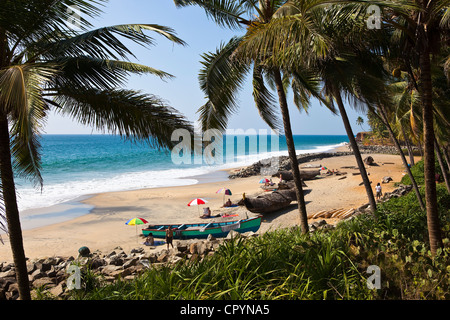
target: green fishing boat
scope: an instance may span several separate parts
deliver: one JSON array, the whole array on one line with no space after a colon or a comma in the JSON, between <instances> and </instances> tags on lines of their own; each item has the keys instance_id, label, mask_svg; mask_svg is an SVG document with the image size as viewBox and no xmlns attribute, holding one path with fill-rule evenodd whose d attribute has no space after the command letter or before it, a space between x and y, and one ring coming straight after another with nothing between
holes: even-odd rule
<instances>
[{"instance_id":1,"label":"green fishing boat","mask_svg":"<svg viewBox=\"0 0 450 320\"><path fill-rule=\"evenodd\" d=\"M165 238L165 231L170 226L174 232L174 239L187 239L200 238L198 239L207 238L210 234L216 238L226 237L231 230L243 233L251 231L255 232L259 230L262 216L257 216L251 218L231 221L203 223L164 225L151 225L141 231L146 237L152 234L154 238Z\"/></svg>"}]
</instances>

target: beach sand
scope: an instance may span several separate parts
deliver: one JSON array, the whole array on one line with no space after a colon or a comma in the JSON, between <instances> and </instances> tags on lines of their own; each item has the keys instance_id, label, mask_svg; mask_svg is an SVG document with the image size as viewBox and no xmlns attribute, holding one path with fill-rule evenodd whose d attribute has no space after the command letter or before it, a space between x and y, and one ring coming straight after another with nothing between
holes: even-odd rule
<instances>
[{"instance_id":1,"label":"beach sand","mask_svg":"<svg viewBox=\"0 0 450 320\"><path fill-rule=\"evenodd\" d=\"M235 204L241 199L244 192L248 197L264 193L259 184L260 176L216 182L207 177L199 178L200 183L193 185L96 194L82 202L95 207L89 214L67 221L23 231L25 254L30 259L54 256L77 256L79 247L86 246L92 251L98 250L108 252L119 246L127 252L136 247L143 247L148 251L156 251L166 248L165 244L155 248L142 245L143 240L139 235L143 226L129 226L124 223L133 217L141 217L154 224L199 222L206 221L199 218L205 206L187 206L188 201L200 197L206 199L213 215L220 213L239 214L239 218L254 215L243 207L221 208L224 199L223 194L216 194L217 190L223 187L229 188L233 194L225 197L226 201L229 197ZM312 162L308 164L319 164L328 168L347 172L347 178L339 180L342 176L322 176L313 180L305 181L311 192L305 196L308 214L323 210L356 208L368 202L364 186L358 186L363 181L359 175L351 175L358 169L341 169L346 166L357 166L355 158L351 155L328 158ZM394 180L387 184L382 184L383 192L395 190L394 183L399 182L405 173L399 156L380 154L363 154L363 158L372 155L377 165L373 166L366 166L373 188L385 176L390 176ZM299 224L298 203L294 201L287 209L264 217L259 233L281 227L287 227ZM0 245L0 261L12 261L10 245L7 237L3 236L4 245ZM326 219L327 223L336 223L338 220ZM339 151L348 151L347 147L341 147ZM316 220L309 220L310 224Z\"/></svg>"}]
</instances>

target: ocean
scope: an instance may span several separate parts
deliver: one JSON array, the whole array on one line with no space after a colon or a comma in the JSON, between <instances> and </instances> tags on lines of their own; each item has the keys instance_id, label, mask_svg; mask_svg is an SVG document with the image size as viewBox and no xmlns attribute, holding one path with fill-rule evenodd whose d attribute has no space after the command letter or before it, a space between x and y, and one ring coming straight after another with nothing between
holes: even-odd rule
<instances>
[{"instance_id":1,"label":"ocean","mask_svg":"<svg viewBox=\"0 0 450 320\"><path fill-rule=\"evenodd\" d=\"M42 225L72 218L88 212L91 208L87 205L80 204L79 200L98 193L195 184L201 182L200 176L207 176L211 179L226 180L226 174L216 174L219 170L248 165L260 160L280 155L288 155L284 136L243 135L225 135L222 141L223 152L214 153L216 162L200 157L183 157L184 151L172 154L169 150L159 150L145 144L128 142L115 135L42 135L41 142L43 189L37 188L30 182L16 177L16 184L19 209L21 213L22 224L35 226L38 218ZM294 138L297 154L303 153L324 152L348 142L348 137L343 135L296 135ZM221 145L219 143L215 149L220 150Z\"/></svg>"}]
</instances>

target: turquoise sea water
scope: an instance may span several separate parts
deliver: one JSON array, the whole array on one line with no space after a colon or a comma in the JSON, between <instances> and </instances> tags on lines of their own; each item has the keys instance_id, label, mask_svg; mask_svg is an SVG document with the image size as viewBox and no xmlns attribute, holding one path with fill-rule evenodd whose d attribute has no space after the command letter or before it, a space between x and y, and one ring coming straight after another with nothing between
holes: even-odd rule
<instances>
[{"instance_id":1,"label":"turquoise sea water","mask_svg":"<svg viewBox=\"0 0 450 320\"><path fill-rule=\"evenodd\" d=\"M120 137L109 135L45 135L41 138L42 150L42 173L44 181L42 192L27 181L16 178L19 206L20 210L43 208L73 200L83 196L97 193L169 186L188 185L198 183L196 176L211 173L222 169L248 165L258 160L276 155L288 155L284 136L276 137L275 141L273 137L256 139L252 136L226 136L223 145L228 146L224 152L223 163L201 164L195 162L178 164L173 161L170 151L151 148L147 145L123 141ZM299 135L294 137L297 153L323 152L349 141L347 136L327 136ZM235 155L230 158L225 158L231 154Z\"/></svg>"}]
</instances>

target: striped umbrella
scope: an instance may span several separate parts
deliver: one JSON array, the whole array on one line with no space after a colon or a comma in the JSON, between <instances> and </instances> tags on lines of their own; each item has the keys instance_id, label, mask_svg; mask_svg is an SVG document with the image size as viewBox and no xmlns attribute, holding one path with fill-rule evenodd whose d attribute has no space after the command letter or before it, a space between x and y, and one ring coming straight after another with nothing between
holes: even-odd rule
<instances>
[{"instance_id":1,"label":"striped umbrella","mask_svg":"<svg viewBox=\"0 0 450 320\"><path fill-rule=\"evenodd\" d=\"M204 199L200 198L197 198L191 201L186 205L190 206L201 205L208 203L206 202L209 202ZM199 209L198 210L199 212Z\"/></svg>"},{"instance_id":2,"label":"striped umbrella","mask_svg":"<svg viewBox=\"0 0 450 320\"><path fill-rule=\"evenodd\" d=\"M129 220L124 224L129 225L141 225L149 223L149 222L142 218L133 218Z\"/></svg>"},{"instance_id":3,"label":"striped umbrella","mask_svg":"<svg viewBox=\"0 0 450 320\"><path fill-rule=\"evenodd\" d=\"M223 187L225 188L222 188L215 192L217 193L215 194L224 193L223 200L224 204L225 202L225 195L232 195L232 193L230 189Z\"/></svg>"},{"instance_id":4,"label":"striped umbrella","mask_svg":"<svg viewBox=\"0 0 450 320\"><path fill-rule=\"evenodd\" d=\"M140 217L136 218L133 218L128 220L125 224L128 225L135 225L136 227L136 236L137 234L137 225L141 225L149 223L149 222L142 218L138 218Z\"/></svg>"}]
</instances>

